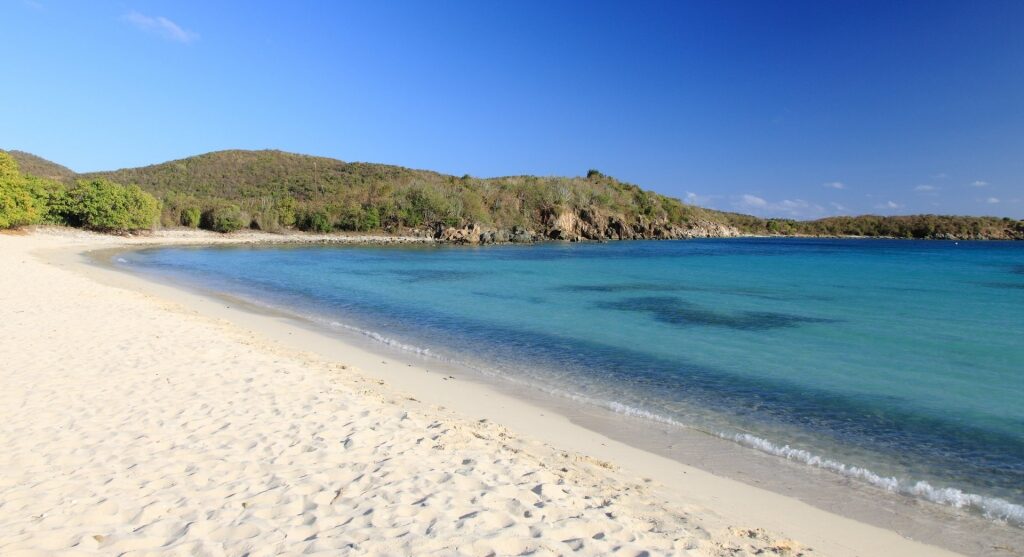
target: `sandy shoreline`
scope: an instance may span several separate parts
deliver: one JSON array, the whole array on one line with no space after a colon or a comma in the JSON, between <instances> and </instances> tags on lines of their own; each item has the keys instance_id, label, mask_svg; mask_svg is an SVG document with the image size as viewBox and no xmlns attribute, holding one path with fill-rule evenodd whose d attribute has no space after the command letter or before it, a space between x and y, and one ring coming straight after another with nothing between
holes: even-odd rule
<instances>
[{"instance_id":1,"label":"sandy shoreline","mask_svg":"<svg viewBox=\"0 0 1024 557\"><path fill-rule=\"evenodd\" d=\"M187 234L125 238L43 231L24 236L0 235L0 257L7 272L0 279L5 389L0 394L0 442L8 449L0 457L0 553L121 553L133 550L161 553L268 554L299 552L417 554L621 553L686 554L944 555L950 553L765 490L714 475L615 441L543 409L472 382L455 381L410 365L383 362L377 354L321 337L273 315L255 316L212 299L88 265L77 255L85 251L125 245L210 242Z\"/></svg>"}]
</instances>

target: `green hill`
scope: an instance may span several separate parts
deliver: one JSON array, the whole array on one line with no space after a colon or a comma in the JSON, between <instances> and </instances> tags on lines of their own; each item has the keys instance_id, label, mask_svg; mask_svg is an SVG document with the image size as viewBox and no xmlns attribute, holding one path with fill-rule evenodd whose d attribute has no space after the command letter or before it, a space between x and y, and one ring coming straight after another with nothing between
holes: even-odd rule
<instances>
[{"instance_id":1,"label":"green hill","mask_svg":"<svg viewBox=\"0 0 1024 557\"><path fill-rule=\"evenodd\" d=\"M67 181L71 179L75 176L75 172L68 168L30 153L16 150L6 151L17 161L20 171L25 174L58 181Z\"/></svg>"},{"instance_id":2,"label":"green hill","mask_svg":"<svg viewBox=\"0 0 1024 557\"><path fill-rule=\"evenodd\" d=\"M354 162L268 150L260 151L233 150L216 152L144 167L80 174L25 152L11 151L23 172L68 182L83 178L104 178L125 184L136 184L161 200L163 226L200 225L219 231L247 227L273 231L289 228L326 232L336 230L428 233L452 242L656 238L741 235L881 236L915 238L960 238L1024 239L1024 221L986 217L918 215L894 217L866 216L829 218L813 221L768 219L701 208L625 183L594 170L581 177L514 176L493 178L460 177L390 165Z\"/></svg>"},{"instance_id":3,"label":"green hill","mask_svg":"<svg viewBox=\"0 0 1024 557\"><path fill-rule=\"evenodd\" d=\"M673 237L727 233L728 220L722 214L692 206L591 171L587 177L549 177L517 176L481 179L468 176L460 177L381 164L359 163L274 151L234 151L216 152L140 168L85 174L86 178L101 177L124 183L135 183L164 201L164 222L168 225L181 221L179 214L194 206L202 211L224 204L236 205L251 226L269 230L291 226L324 231L328 229L366 231L380 230L429 229L440 235L450 228L451 240L470 240L480 233L494 232L496 237L584 239L653 237Z\"/></svg>"}]
</instances>

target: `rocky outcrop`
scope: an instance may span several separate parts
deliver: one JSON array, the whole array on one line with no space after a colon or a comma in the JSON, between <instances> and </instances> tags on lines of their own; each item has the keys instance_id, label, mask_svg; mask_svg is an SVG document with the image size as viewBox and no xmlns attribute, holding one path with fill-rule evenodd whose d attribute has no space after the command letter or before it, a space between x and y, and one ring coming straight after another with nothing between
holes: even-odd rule
<instances>
[{"instance_id":1,"label":"rocky outcrop","mask_svg":"<svg viewBox=\"0 0 1024 557\"><path fill-rule=\"evenodd\" d=\"M440 242L458 244L527 243L549 240L574 242L643 239L670 239L736 237L742 234L734 227L711 221L700 220L680 225L663 220L640 217L631 224L618 215L605 215L590 209L568 211L552 212L542 215L543 228L539 232L515 226L510 229L498 229L472 224L462 227L449 227L439 224L433 229L433 237Z\"/></svg>"},{"instance_id":2,"label":"rocky outcrop","mask_svg":"<svg viewBox=\"0 0 1024 557\"><path fill-rule=\"evenodd\" d=\"M704 237L734 237L740 235L740 231L734 227L710 221L695 221L682 226L659 219L649 219L642 216L632 223L628 223L618 215L604 215L592 209L583 209L576 211L565 211L547 216L545 223L547 227L545 234L548 239L573 241L592 240L663 239L674 239Z\"/></svg>"}]
</instances>

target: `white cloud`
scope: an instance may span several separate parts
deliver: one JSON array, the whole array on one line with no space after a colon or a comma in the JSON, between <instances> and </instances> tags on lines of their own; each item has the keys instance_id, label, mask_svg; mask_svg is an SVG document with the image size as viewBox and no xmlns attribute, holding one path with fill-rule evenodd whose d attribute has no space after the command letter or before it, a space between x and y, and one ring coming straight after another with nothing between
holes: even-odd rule
<instances>
[{"instance_id":1,"label":"white cloud","mask_svg":"<svg viewBox=\"0 0 1024 557\"><path fill-rule=\"evenodd\" d=\"M710 195L703 195L692 192L686 192L684 201L689 204L707 207L712 205L715 199L719 198L722 196Z\"/></svg>"},{"instance_id":2,"label":"white cloud","mask_svg":"<svg viewBox=\"0 0 1024 557\"><path fill-rule=\"evenodd\" d=\"M995 197L990 197L986 199L986 203L991 204L996 204L1001 203L999 199Z\"/></svg>"},{"instance_id":3,"label":"white cloud","mask_svg":"<svg viewBox=\"0 0 1024 557\"><path fill-rule=\"evenodd\" d=\"M184 29L174 22L162 16L153 17L145 15L135 11L132 11L122 16L122 20L127 22L141 30L159 35L169 40L188 44L200 38L198 34Z\"/></svg>"},{"instance_id":4,"label":"white cloud","mask_svg":"<svg viewBox=\"0 0 1024 557\"><path fill-rule=\"evenodd\" d=\"M949 178L949 174L942 172L935 174L932 177L937 180L945 180Z\"/></svg>"},{"instance_id":5,"label":"white cloud","mask_svg":"<svg viewBox=\"0 0 1024 557\"><path fill-rule=\"evenodd\" d=\"M977 188L985 187L989 185L987 181L977 180L971 183L972 188L973 187L979 187Z\"/></svg>"},{"instance_id":6,"label":"white cloud","mask_svg":"<svg viewBox=\"0 0 1024 557\"><path fill-rule=\"evenodd\" d=\"M914 191L919 192L932 192L936 190L935 186L929 185L919 185L914 188Z\"/></svg>"},{"instance_id":7,"label":"white cloud","mask_svg":"<svg viewBox=\"0 0 1024 557\"><path fill-rule=\"evenodd\" d=\"M835 181L833 182L827 182L823 184L823 187L832 189L841 190L846 189L846 185L841 182Z\"/></svg>"},{"instance_id":8,"label":"white cloud","mask_svg":"<svg viewBox=\"0 0 1024 557\"><path fill-rule=\"evenodd\" d=\"M823 216L829 213L825 208L820 205L801 199L786 199L776 202L772 202L760 197L750 194L744 194L733 201L734 206L743 211L747 211L761 216L794 218L798 219L815 218Z\"/></svg>"},{"instance_id":9,"label":"white cloud","mask_svg":"<svg viewBox=\"0 0 1024 557\"><path fill-rule=\"evenodd\" d=\"M901 208L902 205L890 200L886 202L875 206L876 209L892 210Z\"/></svg>"},{"instance_id":10,"label":"white cloud","mask_svg":"<svg viewBox=\"0 0 1024 557\"><path fill-rule=\"evenodd\" d=\"M747 194L741 195L740 205L750 208L762 208L767 206L767 201L764 199L753 195Z\"/></svg>"},{"instance_id":11,"label":"white cloud","mask_svg":"<svg viewBox=\"0 0 1024 557\"><path fill-rule=\"evenodd\" d=\"M834 208L837 212L844 213L849 211L848 208L841 204L836 202L830 202L829 205Z\"/></svg>"}]
</instances>

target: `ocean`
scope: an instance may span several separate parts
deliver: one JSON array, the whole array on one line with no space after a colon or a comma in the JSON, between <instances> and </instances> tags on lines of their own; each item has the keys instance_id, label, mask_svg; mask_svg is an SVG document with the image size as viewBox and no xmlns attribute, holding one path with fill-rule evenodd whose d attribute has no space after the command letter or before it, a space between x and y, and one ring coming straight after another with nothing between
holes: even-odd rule
<instances>
[{"instance_id":1,"label":"ocean","mask_svg":"<svg viewBox=\"0 0 1024 557\"><path fill-rule=\"evenodd\" d=\"M120 267L165 277L283 311L341 335L356 334L387 350L458 366L484 377L661 427L695 429L747 447L908 496L961 508L1024 527L1024 245L1017 243L823 239L716 239L485 247L353 247L349 246L165 247L124 252L115 257Z\"/></svg>"}]
</instances>

